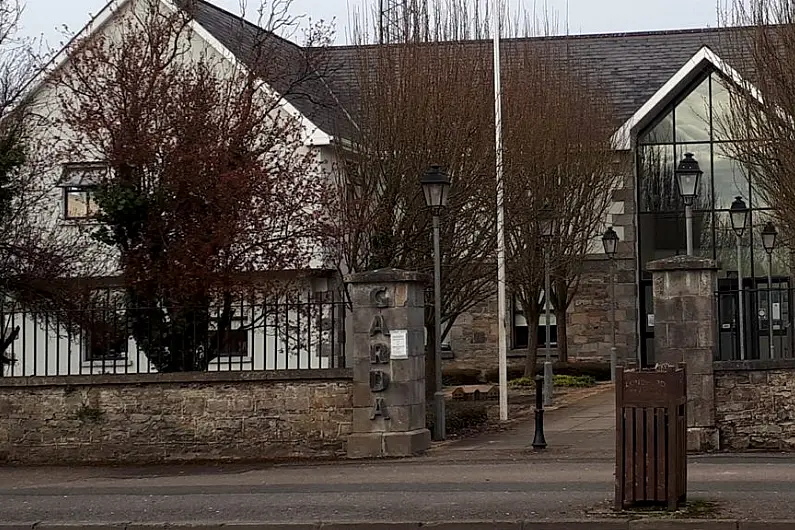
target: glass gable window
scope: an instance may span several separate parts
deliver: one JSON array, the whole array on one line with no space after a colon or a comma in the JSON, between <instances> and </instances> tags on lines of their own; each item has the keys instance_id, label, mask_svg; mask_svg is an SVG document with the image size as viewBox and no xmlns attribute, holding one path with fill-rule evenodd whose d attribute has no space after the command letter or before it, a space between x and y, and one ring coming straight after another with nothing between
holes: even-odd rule
<instances>
[{"instance_id":1,"label":"glass gable window","mask_svg":"<svg viewBox=\"0 0 795 530\"><path fill-rule=\"evenodd\" d=\"M692 153L703 172L692 214L694 255L715 259L719 263L718 284L719 355L721 359L739 359L739 320L743 322L746 359L756 359L768 350L768 334L770 329L784 333L781 323L785 303L779 294L770 295L772 309L768 309L768 271L774 287L789 286L788 252L783 244L776 248L770 264L762 243L761 232L772 213L764 196L755 189L752 172L736 158L737 148L744 134L731 128L730 82L714 71L704 71L643 130L639 132L636 143L638 255L641 296L639 318L648 324L641 329L641 356L647 364L654 362L654 323L651 276L646 265L651 261L686 253L685 208L677 187L675 168L686 153ZM738 195L749 207L746 228L740 240L739 254L737 236L731 225L729 209ZM744 293L743 315L739 315L740 276Z\"/></svg>"},{"instance_id":2,"label":"glass gable window","mask_svg":"<svg viewBox=\"0 0 795 530\"><path fill-rule=\"evenodd\" d=\"M64 210L66 219L87 219L95 216L98 211L97 203L95 202L94 189L90 187L68 187L64 189Z\"/></svg>"},{"instance_id":3,"label":"glass gable window","mask_svg":"<svg viewBox=\"0 0 795 530\"><path fill-rule=\"evenodd\" d=\"M707 142L711 139L710 118L711 114L710 95L710 77L707 77L696 86L673 110L674 115L675 133L674 141L678 143Z\"/></svg>"},{"instance_id":4,"label":"glass gable window","mask_svg":"<svg viewBox=\"0 0 795 530\"><path fill-rule=\"evenodd\" d=\"M705 72L677 99L672 101L649 126L638 135L636 158L638 176L637 197L639 208L638 220L640 249L639 264L645 278L651 277L645 271L648 261L685 253L684 203L680 200L674 169L685 153L693 153L703 172L695 204L693 220L694 251L698 255L719 260L722 267L721 276L726 278L731 270L736 275L736 265L732 261L736 244L733 234L726 231L725 226L731 202L740 195L750 207L747 256L748 269L742 272L747 279L763 274L758 268L759 257L755 257L758 220L770 214L766 202L753 189L752 177L746 167L734 158L736 140L731 133L728 120L729 104L728 82L718 72Z\"/></svg>"}]
</instances>

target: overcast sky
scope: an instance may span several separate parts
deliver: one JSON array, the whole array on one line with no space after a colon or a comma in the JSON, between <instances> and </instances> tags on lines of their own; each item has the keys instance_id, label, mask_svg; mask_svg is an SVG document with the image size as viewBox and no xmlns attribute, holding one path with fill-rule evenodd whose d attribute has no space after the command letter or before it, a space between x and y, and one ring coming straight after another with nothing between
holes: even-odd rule
<instances>
[{"instance_id":1,"label":"overcast sky","mask_svg":"<svg viewBox=\"0 0 795 530\"><path fill-rule=\"evenodd\" d=\"M691 28L716 26L717 1L725 2L729 0L524 0L523 7L532 12L534 2L542 6L545 1L558 20L561 31L565 29L565 20L568 20L568 32L572 34ZM65 25L72 31L78 31L90 20L90 16L100 11L106 5L106 0L25 0L26 7L23 19L23 34L29 36L44 36L49 46L56 47L63 40L62 33L57 29ZM293 0L292 11L296 14L307 14L314 20L336 20L337 33L336 44L345 44L348 15L352 7L371 4L377 0ZM235 13L239 11L240 0L208 0ZM510 0L515 8L520 0ZM258 0L248 0L249 5L253 5Z\"/></svg>"}]
</instances>

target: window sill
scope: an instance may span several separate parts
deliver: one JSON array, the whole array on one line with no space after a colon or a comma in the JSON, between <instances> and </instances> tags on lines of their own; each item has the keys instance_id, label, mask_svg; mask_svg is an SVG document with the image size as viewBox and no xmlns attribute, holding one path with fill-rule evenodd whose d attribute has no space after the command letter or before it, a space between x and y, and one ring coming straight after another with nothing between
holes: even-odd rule
<instances>
[{"instance_id":1,"label":"window sill","mask_svg":"<svg viewBox=\"0 0 795 530\"><path fill-rule=\"evenodd\" d=\"M101 223L94 218L62 218L62 224L66 226L73 226L77 227L88 226L97 226Z\"/></svg>"}]
</instances>

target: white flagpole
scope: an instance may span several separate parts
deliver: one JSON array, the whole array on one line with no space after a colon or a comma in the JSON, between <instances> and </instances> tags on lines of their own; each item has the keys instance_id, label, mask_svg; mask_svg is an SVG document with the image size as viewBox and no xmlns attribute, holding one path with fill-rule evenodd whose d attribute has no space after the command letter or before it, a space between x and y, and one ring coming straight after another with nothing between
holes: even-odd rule
<instances>
[{"instance_id":1,"label":"white flagpole","mask_svg":"<svg viewBox=\"0 0 795 530\"><path fill-rule=\"evenodd\" d=\"M506 256L504 226L504 194L503 161L502 115L501 102L502 98L500 68L500 19L501 15L500 0L493 0L492 24L494 60L493 64L495 107L495 137L496 171L497 205L497 250L498 282L498 316L499 322L498 333L500 419L505 422L508 418L507 357L506 312Z\"/></svg>"}]
</instances>

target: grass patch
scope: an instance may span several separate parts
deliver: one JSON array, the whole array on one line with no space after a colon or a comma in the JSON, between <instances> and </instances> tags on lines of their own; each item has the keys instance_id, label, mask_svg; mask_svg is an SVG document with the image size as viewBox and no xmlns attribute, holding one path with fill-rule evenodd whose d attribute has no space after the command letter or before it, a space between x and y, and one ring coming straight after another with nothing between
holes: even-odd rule
<instances>
[{"instance_id":1,"label":"grass patch","mask_svg":"<svg viewBox=\"0 0 795 530\"><path fill-rule=\"evenodd\" d=\"M596 380L593 376L587 375L555 375L554 380L554 386L557 387L586 388L596 386Z\"/></svg>"},{"instance_id":2,"label":"grass patch","mask_svg":"<svg viewBox=\"0 0 795 530\"><path fill-rule=\"evenodd\" d=\"M718 502L699 499L692 499L681 506L675 511L669 511L662 505L657 503L636 505L624 510L615 510L612 501L601 503L587 513L592 516L605 517L627 517L632 520L699 519L715 519L725 516Z\"/></svg>"},{"instance_id":3,"label":"grass patch","mask_svg":"<svg viewBox=\"0 0 795 530\"><path fill-rule=\"evenodd\" d=\"M508 386L516 388L521 388L534 387L535 383L534 379L529 377L520 377L509 381Z\"/></svg>"},{"instance_id":4,"label":"grass patch","mask_svg":"<svg viewBox=\"0 0 795 530\"><path fill-rule=\"evenodd\" d=\"M586 388L595 386L597 383L595 377L584 375L577 376L567 375L554 375L554 386L557 387L580 388ZM509 381L509 386L513 388L534 388L535 382L533 378L527 377L521 377Z\"/></svg>"}]
</instances>

